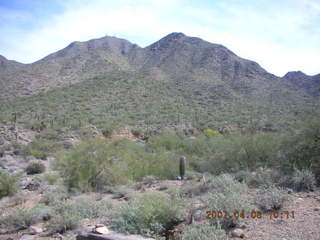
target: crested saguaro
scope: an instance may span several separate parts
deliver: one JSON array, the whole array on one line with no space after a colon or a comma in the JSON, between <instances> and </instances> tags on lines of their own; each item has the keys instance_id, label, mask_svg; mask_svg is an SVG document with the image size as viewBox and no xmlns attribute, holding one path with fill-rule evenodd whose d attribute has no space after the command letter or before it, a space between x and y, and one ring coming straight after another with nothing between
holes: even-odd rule
<instances>
[{"instance_id":1,"label":"crested saguaro","mask_svg":"<svg viewBox=\"0 0 320 240\"><path fill-rule=\"evenodd\" d=\"M185 179L184 178L185 172L186 162L186 158L185 156L181 156L179 162L179 167L181 180Z\"/></svg>"}]
</instances>

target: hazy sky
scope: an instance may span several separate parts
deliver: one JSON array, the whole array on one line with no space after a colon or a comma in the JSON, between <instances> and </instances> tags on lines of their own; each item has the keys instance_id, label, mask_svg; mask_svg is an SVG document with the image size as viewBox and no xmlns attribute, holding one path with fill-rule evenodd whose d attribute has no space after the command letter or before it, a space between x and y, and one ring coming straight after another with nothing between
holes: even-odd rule
<instances>
[{"instance_id":1,"label":"hazy sky","mask_svg":"<svg viewBox=\"0 0 320 240\"><path fill-rule=\"evenodd\" d=\"M34 62L53 52L63 48L73 41L84 41L109 35L124 38L143 47L152 43L172 32L182 32L190 36L195 36L214 43L222 44L241 57L256 61L266 70L279 76L284 75L287 71L300 70L311 75L320 73L320 0L50 0L0 0L0 54L10 59L26 63Z\"/></svg>"}]
</instances>

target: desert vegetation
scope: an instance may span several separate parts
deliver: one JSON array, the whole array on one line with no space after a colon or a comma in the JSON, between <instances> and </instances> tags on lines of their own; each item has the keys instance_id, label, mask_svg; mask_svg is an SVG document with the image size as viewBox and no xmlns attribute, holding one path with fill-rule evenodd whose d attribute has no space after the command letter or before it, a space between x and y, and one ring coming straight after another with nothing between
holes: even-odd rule
<instances>
[{"instance_id":1,"label":"desert vegetation","mask_svg":"<svg viewBox=\"0 0 320 240\"><path fill-rule=\"evenodd\" d=\"M227 239L234 228L239 228L243 223L242 214L249 215L254 211L259 211L263 214L283 209L293 198L288 192L298 193L316 191L319 165L319 140L320 124L312 119L297 124L292 129L272 132L266 132L252 127L225 133L208 128L203 130L199 129L191 134L187 131L180 130L164 129L143 139L144 129L132 130L137 140L121 139L113 139L111 134L101 133L101 137L83 136L80 143L70 148L64 148L55 129L48 128L37 135L36 139L30 142L18 155L25 157L36 157L40 159L51 159L49 168L44 167L45 160L31 161L26 165L25 172L29 177L37 173L37 179L42 186L39 190L42 198L32 207L25 207L26 196L19 200L22 193L17 184L22 176L1 171L0 186L0 196L4 199L8 198L17 205L4 215L0 216L0 225L8 228L25 229L32 225L44 222L46 228L51 234L72 231L83 226L85 219L102 222L114 231L132 234L138 234L163 240L178 226L182 224L181 239L206 239L210 234L210 239ZM216 218L206 219L206 210L220 210L239 214L239 218ZM202 208L193 210L190 204L197 199L202 199ZM197 222L190 221L190 216L195 211L201 212ZM53 148L49 147L48 142L53 143ZM171 182L179 185L170 186Z\"/></svg>"}]
</instances>

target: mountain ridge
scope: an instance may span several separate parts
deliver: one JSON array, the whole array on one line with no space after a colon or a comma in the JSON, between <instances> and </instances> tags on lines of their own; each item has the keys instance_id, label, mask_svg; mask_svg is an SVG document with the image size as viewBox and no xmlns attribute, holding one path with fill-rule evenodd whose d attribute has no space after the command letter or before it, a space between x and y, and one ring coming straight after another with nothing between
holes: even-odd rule
<instances>
[{"instance_id":1,"label":"mountain ridge","mask_svg":"<svg viewBox=\"0 0 320 240\"><path fill-rule=\"evenodd\" d=\"M28 96L33 94L47 91L54 88L70 85L103 75L109 72L118 71L127 71L140 72L153 79L164 80L187 85L191 88L195 88L199 85L211 89L216 88L233 90L236 94L261 95L263 89L270 89L266 92L277 91L273 86L279 84L278 88L302 90L313 96L319 96L308 89L312 88L299 84L295 81L285 81L288 77L280 78L268 72L257 63L240 57L222 45L211 43L196 37L190 37L182 33L175 32L169 34L152 44L143 48L124 39L108 36L81 42L77 41L71 43L66 47L31 64L21 64L4 59L4 65L12 66L10 71L2 72L0 80L0 99L6 100L21 96Z\"/></svg>"}]
</instances>

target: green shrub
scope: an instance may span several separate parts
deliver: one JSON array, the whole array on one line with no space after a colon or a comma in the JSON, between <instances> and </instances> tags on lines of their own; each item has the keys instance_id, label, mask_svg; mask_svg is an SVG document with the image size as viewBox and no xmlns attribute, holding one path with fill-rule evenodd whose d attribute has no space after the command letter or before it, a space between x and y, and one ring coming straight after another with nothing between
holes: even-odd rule
<instances>
[{"instance_id":1,"label":"green shrub","mask_svg":"<svg viewBox=\"0 0 320 240\"><path fill-rule=\"evenodd\" d=\"M11 211L9 215L5 216L1 221L1 223L5 225L5 226L19 228L26 228L33 224L34 224L42 220L42 217L47 214L48 211L50 211L49 209L42 205L38 205L32 208L15 208Z\"/></svg>"},{"instance_id":2,"label":"green shrub","mask_svg":"<svg viewBox=\"0 0 320 240\"><path fill-rule=\"evenodd\" d=\"M251 172L248 170L241 170L237 171L237 172L233 174L234 178L241 183L249 183L252 178L253 177Z\"/></svg>"},{"instance_id":3,"label":"green shrub","mask_svg":"<svg viewBox=\"0 0 320 240\"><path fill-rule=\"evenodd\" d=\"M99 201L98 201L91 197L85 196L81 196L83 197L78 198L71 202L67 205L68 211L78 214L81 219L86 218L92 219L105 216L108 216L111 212L113 205L111 201L107 199L103 199Z\"/></svg>"},{"instance_id":4,"label":"green shrub","mask_svg":"<svg viewBox=\"0 0 320 240\"><path fill-rule=\"evenodd\" d=\"M11 144L11 148L13 149L13 153L16 155L19 155L24 152L24 148L25 148L24 146L15 141L14 140Z\"/></svg>"},{"instance_id":5,"label":"green shrub","mask_svg":"<svg viewBox=\"0 0 320 240\"><path fill-rule=\"evenodd\" d=\"M195 196L199 196L208 192L212 186L208 184L204 183L200 183L198 184L185 184L181 189L181 194L185 196L191 197L191 198Z\"/></svg>"},{"instance_id":6,"label":"green shrub","mask_svg":"<svg viewBox=\"0 0 320 240\"><path fill-rule=\"evenodd\" d=\"M23 192L17 192L13 197L12 196L10 200L13 204L14 202L14 205L19 205L25 203L27 200L28 199L26 194Z\"/></svg>"},{"instance_id":7,"label":"green shrub","mask_svg":"<svg viewBox=\"0 0 320 240\"><path fill-rule=\"evenodd\" d=\"M92 190L96 190L100 191L111 185L120 185L125 184L131 181L141 181L145 176L152 175L161 178L165 178L174 179L178 170L176 164L176 155L167 152L157 153L147 152L143 146L128 140L119 140L111 142L96 139L81 143L74 149L68 152L64 152L57 157L54 168L59 171L65 182L68 188L78 188L85 191Z\"/></svg>"},{"instance_id":8,"label":"green shrub","mask_svg":"<svg viewBox=\"0 0 320 240\"><path fill-rule=\"evenodd\" d=\"M163 151L163 150L167 151L171 151L175 150L176 151L180 149L182 145L182 140L176 135L172 133L165 133L161 135L154 136L148 139L148 146L156 150L158 150Z\"/></svg>"},{"instance_id":9,"label":"green shrub","mask_svg":"<svg viewBox=\"0 0 320 240\"><path fill-rule=\"evenodd\" d=\"M251 206L248 199L244 196L248 190L247 184L237 182L230 174L224 174L209 180L214 187L214 192L210 196L206 202L206 206L208 210L227 211L231 217L234 211L248 213ZM244 219L240 218L237 219L233 218L214 218L209 221L215 225L221 225L222 228L226 229L240 223Z\"/></svg>"},{"instance_id":10,"label":"green shrub","mask_svg":"<svg viewBox=\"0 0 320 240\"><path fill-rule=\"evenodd\" d=\"M222 172L235 172L241 169L247 169L251 170L261 166L271 166L277 163L276 159L278 151L277 143L278 143L277 135L273 133L244 134L244 135L233 133L225 136L208 138L200 136L195 139L185 141L182 145L185 152L192 155L189 162L195 169L201 172L209 172L212 174L219 174Z\"/></svg>"},{"instance_id":11,"label":"green shrub","mask_svg":"<svg viewBox=\"0 0 320 240\"><path fill-rule=\"evenodd\" d=\"M223 174L215 177L211 178L210 178L207 180L213 189L217 192L229 192L240 193L240 194L244 193L248 191L248 187L247 187L246 183L240 183L237 181L235 179L232 175L228 174Z\"/></svg>"},{"instance_id":12,"label":"green shrub","mask_svg":"<svg viewBox=\"0 0 320 240\"><path fill-rule=\"evenodd\" d=\"M288 197L284 191L276 187L267 187L269 188L260 189L256 194L255 201L257 205L261 210L265 212L279 210L283 207L284 202L288 199Z\"/></svg>"},{"instance_id":13,"label":"green shrub","mask_svg":"<svg viewBox=\"0 0 320 240\"><path fill-rule=\"evenodd\" d=\"M2 170L0 170L0 199L6 196L10 196L14 195L17 191L17 184L18 178L15 176L13 176L6 172Z\"/></svg>"},{"instance_id":14,"label":"green shrub","mask_svg":"<svg viewBox=\"0 0 320 240\"><path fill-rule=\"evenodd\" d=\"M178 195L171 195L161 192L146 192L129 201L116 210L116 214L112 223L112 228L116 229L117 231L134 234L142 234L148 236L162 236L166 231L184 219L184 203Z\"/></svg>"},{"instance_id":15,"label":"green shrub","mask_svg":"<svg viewBox=\"0 0 320 240\"><path fill-rule=\"evenodd\" d=\"M142 135L142 130L140 129L132 129L131 132L134 136L138 137Z\"/></svg>"},{"instance_id":16,"label":"green shrub","mask_svg":"<svg viewBox=\"0 0 320 240\"><path fill-rule=\"evenodd\" d=\"M47 225L48 229L52 232L57 232L62 233L77 228L80 224L82 219L92 219L111 215L111 211L113 206L110 200L104 199L98 201L91 197L87 196L83 196L77 198L73 200L55 202L52 206L53 212L52 216Z\"/></svg>"},{"instance_id":17,"label":"green shrub","mask_svg":"<svg viewBox=\"0 0 320 240\"><path fill-rule=\"evenodd\" d=\"M212 226L208 224L203 224L199 225L193 225L189 226L184 229L182 234L181 237L182 240L227 240L228 238L225 231L219 227L217 226Z\"/></svg>"},{"instance_id":18,"label":"green shrub","mask_svg":"<svg viewBox=\"0 0 320 240\"><path fill-rule=\"evenodd\" d=\"M112 135L113 131L114 130L110 127L106 127L102 130L102 134L106 137L110 137Z\"/></svg>"},{"instance_id":19,"label":"green shrub","mask_svg":"<svg viewBox=\"0 0 320 240\"><path fill-rule=\"evenodd\" d=\"M287 175L281 178L280 186L291 188L297 192L306 191L306 192L314 190L316 185L316 180L314 175L310 170L306 169L300 170L295 168L292 174L293 175Z\"/></svg>"},{"instance_id":20,"label":"green shrub","mask_svg":"<svg viewBox=\"0 0 320 240\"><path fill-rule=\"evenodd\" d=\"M61 186L56 186L53 188L51 187L45 190L42 195L40 202L46 204L44 205L54 206L67 199L68 199L69 195L67 190L65 187Z\"/></svg>"},{"instance_id":21,"label":"green shrub","mask_svg":"<svg viewBox=\"0 0 320 240\"><path fill-rule=\"evenodd\" d=\"M218 131L211 129L207 129L202 132L208 137L215 136L221 136L221 135Z\"/></svg>"},{"instance_id":22,"label":"green shrub","mask_svg":"<svg viewBox=\"0 0 320 240\"><path fill-rule=\"evenodd\" d=\"M52 153L62 149L63 148L61 144L56 140L47 139L43 138L38 138L28 144L25 150L24 155L29 156L29 155L33 156L38 159L46 160L49 153Z\"/></svg>"},{"instance_id":23,"label":"green shrub","mask_svg":"<svg viewBox=\"0 0 320 240\"><path fill-rule=\"evenodd\" d=\"M47 173L43 175L43 179L46 181L51 185L53 185L57 183L60 177L58 174L51 173Z\"/></svg>"},{"instance_id":24,"label":"green shrub","mask_svg":"<svg viewBox=\"0 0 320 240\"><path fill-rule=\"evenodd\" d=\"M258 187L262 186L263 187L267 187L271 186L275 183L276 177L275 177L272 169L269 169L260 167L253 173L250 174L246 180L248 185L252 187Z\"/></svg>"},{"instance_id":25,"label":"green shrub","mask_svg":"<svg viewBox=\"0 0 320 240\"><path fill-rule=\"evenodd\" d=\"M227 211L230 216L233 216L234 212L237 211L240 213L244 212L244 216L251 212L250 211L250 207L251 207L247 198L240 194L235 192L227 192L221 193L217 192L219 193L214 193L210 195L209 199L207 200L206 205L207 209L219 211ZM222 228L226 229L232 227L233 227L243 221L243 219L239 217L240 218L235 218L231 217L233 218L213 218L209 220L212 224L217 225L221 225Z\"/></svg>"},{"instance_id":26,"label":"green shrub","mask_svg":"<svg viewBox=\"0 0 320 240\"><path fill-rule=\"evenodd\" d=\"M51 218L46 226L51 232L55 232L62 233L66 232L66 231L75 229L79 226L80 226L81 221L81 217L73 212L67 211L66 210L58 213L57 213Z\"/></svg>"},{"instance_id":27,"label":"green shrub","mask_svg":"<svg viewBox=\"0 0 320 240\"><path fill-rule=\"evenodd\" d=\"M26 169L26 173L29 175L37 174L42 173L45 171L45 165L43 163L37 162L33 162L29 164Z\"/></svg>"}]
</instances>

